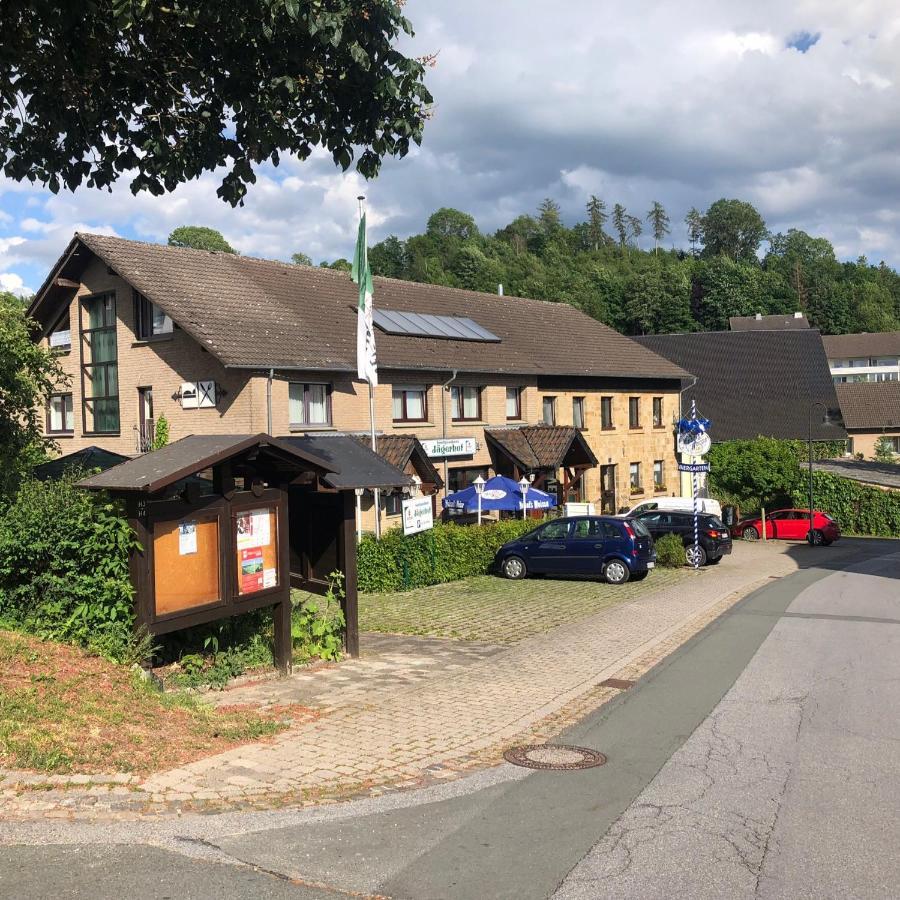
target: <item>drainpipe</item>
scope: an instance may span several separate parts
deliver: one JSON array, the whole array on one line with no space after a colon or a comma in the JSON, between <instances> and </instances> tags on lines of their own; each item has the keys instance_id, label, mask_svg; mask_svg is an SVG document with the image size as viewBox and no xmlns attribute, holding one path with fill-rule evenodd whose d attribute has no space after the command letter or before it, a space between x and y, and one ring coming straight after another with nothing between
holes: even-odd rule
<instances>
[{"instance_id":1,"label":"drainpipe","mask_svg":"<svg viewBox=\"0 0 900 900\"><path fill-rule=\"evenodd\" d=\"M456 378L459 370L453 369L450 379L441 385L441 402L442 424L442 438L446 440L447 436L446 408L445 401L445 393L448 391L451 384ZM448 495L448 464L446 454L443 463L444 497Z\"/></svg>"},{"instance_id":2,"label":"drainpipe","mask_svg":"<svg viewBox=\"0 0 900 900\"><path fill-rule=\"evenodd\" d=\"M271 435L273 427L272 398L272 388L274 376L274 369L270 368L267 379L267 393L266 397L267 407L267 433Z\"/></svg>"}]
</instances>

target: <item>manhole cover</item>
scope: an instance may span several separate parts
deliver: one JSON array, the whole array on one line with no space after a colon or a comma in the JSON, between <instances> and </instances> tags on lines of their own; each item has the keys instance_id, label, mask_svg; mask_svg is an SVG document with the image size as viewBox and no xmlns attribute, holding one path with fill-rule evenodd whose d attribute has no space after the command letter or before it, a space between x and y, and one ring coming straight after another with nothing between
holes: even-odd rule
<instances>
[{"instance_id":1,"label":"manhole cover","mask_svg":"<svg viewBox=\"0 0 900 900\"><path fill-rule=\"evenodd\" d=\"M504 752L504 758L513 765L542 770L577 770L599 766L607 763L607 756L591 749L571 745L555 744L539 744L514 747Z\"/></svg>"}]
</instances>

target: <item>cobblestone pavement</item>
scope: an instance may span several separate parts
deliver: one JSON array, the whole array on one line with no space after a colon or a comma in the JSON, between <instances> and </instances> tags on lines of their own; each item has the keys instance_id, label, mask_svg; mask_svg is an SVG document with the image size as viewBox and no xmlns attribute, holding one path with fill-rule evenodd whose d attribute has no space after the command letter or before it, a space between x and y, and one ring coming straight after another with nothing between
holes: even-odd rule
<instances>
[{"instance_id":1,"label":"cobblestone pavement","mask_svg":"<svg viewBox=\"0 0 900 900\"><path fill-rule=\"evenodd\" d=\"M597 580L575 579L531 579L513 582L492 576L478 576L455 582L392 594L364 594L359 597L361 631L416 635L501 643L514 643L626 601L646 596L648 592L672 585L690 576L690 570L660 568L653 572L648 580L613 586Z\"/></svg>"},{"instance_id":2,"label":"cobblestone pavement","mask_svg":"<svg viewBox=\"0 0 900 900\"><path fill-rule=\"evenodd\" d=\"M63 777L7 775L0 783L0 816L103 817L241 806L300 804L394 787L416 786L430 779L453 777L463 769L498 761L502 749L515 739L549 737L613 695L598 683L611 676L635 678L765 579L787 574L799 568L785 544L740 544L734 555L720 566L687 573L684 579L654 591L647 581L643 594L577 621L557 627L459 667L456 672L440 672L389 691L352 691L320 719L291 729L266 742L246 745L137 782L120 776L113 784L94 777L87 788ZM540 584L543 591L557 591L557 583L548 579Z\"/></svg>"}]
</instances>

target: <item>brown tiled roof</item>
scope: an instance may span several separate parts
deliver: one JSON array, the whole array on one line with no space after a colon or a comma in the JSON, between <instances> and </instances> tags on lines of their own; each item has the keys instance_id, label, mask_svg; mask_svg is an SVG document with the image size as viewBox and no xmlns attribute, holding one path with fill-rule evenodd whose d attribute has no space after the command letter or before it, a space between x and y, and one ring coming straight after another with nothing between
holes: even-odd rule
<instances>
[{"instance_id":1,"label":"brown tiled roof","mask_svg":"<svg viewBox=\"0 0 900 900\"><path fill-rule=\"evenodd\" d=\"M819 441L845 439L846 433L837 422L838 402L819 331L805 330L715 332L637 337L640 342L697 375L697 384L684 389L682 409L687 410L692 400L696 400L699 415L711 420L710 435L715 442L737 439L752 439L761 435L781 439L807 440L811 400L834 412L831 422L822 422L821 409L813 415L812 428L813 438Z\"/></svg>"},{"instance_id":2,"label":"brown tiled roof","mask_svg":"<svg viewBox=\"0 0 900 900\"><path fill-rule=\"evenodd\" d=\"M391 465L402 471L414 454L418 457L420 476L422 471L427 472L429 478L423 479L442 487L443 481L418 439L413 435L376 435L376 453ZM362 435L353 435L357 441L367 447L371 446L369 437Z\"/></svg>"},{"instance_id":3,"label":"brown tiled roof","mask_svg":"<svg viewBox=\"0 0 900 900\"><path fill-rule=\"evenodd\" d=\"M786 330L809 329L809 323L805 315L796 316L792 314L780 314L778 315L748 316L735 316L729 318L729 326L732 331L777 330Z\"/></svg>"},{"instance_id":4,"label":"brown tiled roof","mask_svg":"<svg viewBox=\"0 0 900 900\"><path fill-rule=\"evenodd\" d=\"M347 274L331 270L89 234L78 234L53 272L72 271L71 253L82 244L168 314L227 367L356 371L356 321L357 289ZM502 340L495 344L391 335L376 330L378 361L383 368L546 375L616 375L640 378L683 378L686 372L567 304L514 298L378 277L374 281L376 309L471 317ZM45 293L55 290L51 276L36 297L31 310L40 309Z\"/></svg>"},{"instance_id":5,"label":"brown tiled roof","mask_svg":"<svg viewBox=\"0 0 900 900\"><path fill-rule=\"evenodd\" d=\"M829 359L835 359L855 357L900 356L900 331L892 332L866 333L824 336L823 341Z\"/></svg>"},{"instance_id":6,"label":"brown tiled roof","mask_svg":"<svg viewBox=\"0 0 900 900\"><path fill-rule=\"evenodd\" d=\"M836 389L846 427L850 429L865 429L900 428L900 380L886 382L871 382L837 383Z\"/></svg>"},{"instance_id":7,"label":"brown tiled roof","mask_svg":"<svg viewBox=\"0 0 900 900\"><path fill-rule=\"evenodd\" d=\"M893 463L881 463L873 461L849 459L831 460L814 461L813 466L815 470L825 472L864 483L900 490L900 466Z\"/></svg>"},{"instance_id":8,"label":"brown tiled roof","mask_svg":"<svg viewBox=\"0 0 900 900\"><path fill-rule=\"evenodd\" d=\"M486 437L505 451L508 456L520 463L521 467L527 469L548 468L557 469L564 464L574 443L582 450L586 460L596 465L597 460L578 429L571 426L557 426L537 425L511 428L487 429L485 433Z\"/></svg>"}]
</instances>

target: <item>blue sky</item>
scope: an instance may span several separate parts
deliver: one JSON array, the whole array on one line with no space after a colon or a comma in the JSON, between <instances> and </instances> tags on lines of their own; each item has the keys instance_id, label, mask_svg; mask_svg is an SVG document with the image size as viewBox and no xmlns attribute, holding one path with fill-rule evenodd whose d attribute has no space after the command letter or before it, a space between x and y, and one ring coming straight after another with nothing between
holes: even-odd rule
<instances>
[{"instance_id":1,"label":"blue sky","mask_svg":"<svg viewBox=\"0 0 900 900\"><path fill-rule=\"evenodd\" d=\"M422 146L403 161L390 161L375 183L337 172L323 153L303 164L287 158L279 168L263 167L244 207L233 211L214 195L222 174L210 173L163 198L132 196L124 180L110 193L86 190L57 194L0 179L0 286L22 292L37 288L75 230L88 230L159 242L182 223L216 226L241 253L286 258L299 249L318 261L352 254L358 193L368 195L371 239L421 231L431 211L446 204L472 213L484 231L496 229L550 195L560 203L567 222L579 221L592 192L643 216L654 199L663 202L675 223L671 242L684 244L683 215L693 204L702 209L720 196L739 197L757 205L772 230L799 227L832 240L840 256L900 264L900 95L900 8L876 0L771 2L648 2L630 5L574 0L552 8L535 0L502 0L489 4L467 0L409 0L405 9L418 31L408 48L416 54L439 53L428 80L437 103Z\"/></svg>"}]
</instances>

